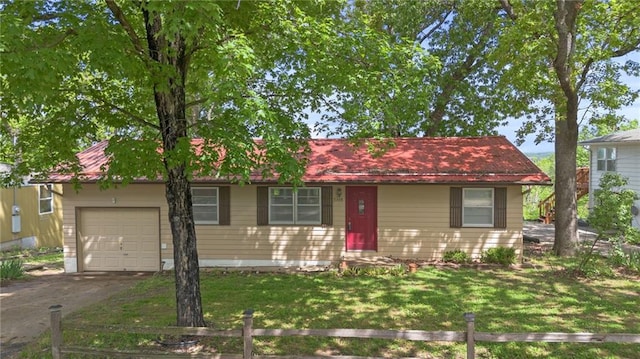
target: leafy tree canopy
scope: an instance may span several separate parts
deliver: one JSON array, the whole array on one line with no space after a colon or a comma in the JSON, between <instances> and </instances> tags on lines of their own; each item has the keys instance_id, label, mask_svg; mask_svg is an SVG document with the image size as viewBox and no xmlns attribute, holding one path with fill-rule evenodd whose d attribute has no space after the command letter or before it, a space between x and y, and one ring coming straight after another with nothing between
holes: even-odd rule
<instances>
[{"instance_id":1,"label":"leafy tree canopy","mask_svg":"<svg viewBox=\"0 0 640 359\"><path fill-rule=\"evenodd\" d=\"M386 122L397 123L416 115L418 107L431 96L432 87L423 85L439 66L439 62L409 39L398 37L392 41L373 24L373 17L359 11L347 2L323 1L235 2L107 1L70 2L42 1L6 1L2 3L2 114L0 162L16 163L16 173L42 172L61 163L74 173L75 153L86 145L105 138L111 139L107 150L112 156L106 183L116 180L126 182L141 176L154 178L165 173L162 154L157 150L161 139L153 92L169 85L163 79L174 75L175 67L152 60L145 35L145 13L159 14L162 24L161 35L174 42L176 34L183 36L186 46L187 75L185 79L186 113L190 137L203 137L205 145L198 154L183 142L165 159L188 162L191 170L246 181L251 170L263 170L265 175L277 172L283 181L295 181L302 173L298 161L303 139L311 136L307 123L309 112L326 112L338 124L332 129L342 135L366 137L380 133ZM10 141L15 134L18 141L15 147ZM262 138L265 142L255 143L253 138ZM169 45L164 51L173 51Z\"/></svg>"}]
</instances>

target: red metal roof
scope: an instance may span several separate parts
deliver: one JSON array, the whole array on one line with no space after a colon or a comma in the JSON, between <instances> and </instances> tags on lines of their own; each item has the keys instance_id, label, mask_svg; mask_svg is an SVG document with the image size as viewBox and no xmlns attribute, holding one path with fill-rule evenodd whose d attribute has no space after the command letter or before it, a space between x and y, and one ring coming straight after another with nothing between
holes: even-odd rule
<instances>
[{"instance_id":1,"label":"red metal roof","mask_svg":"<svg viewBox=\"0 0 640 359\"><path fill-rule=\"evenodd\" d=\"M302 181L309 183L443 183L451 184L480 183L550 184L550 178L503 136L479 137L396 138L385 151L378 154L369 152L365 143L355 146L345 139L314 139L309 142L310 148L309 162ZM108 142L103 141L77 155L83 169L81 182L90 182L98 180L102 173L101 168L107 165L108 158L103 154ZM71 176L51 174L50 180L54 182L67 182L71 180ZM227 182L221 178L200 177L194 182ZM275 179L262 179L257 174L251 178L254 183L272 183ZM201 140L193 140L194 145L200 144ZM380 145L371 141L374 149ZM150 182L143 179L137 182Z\"/></svg>"}]
</instances>

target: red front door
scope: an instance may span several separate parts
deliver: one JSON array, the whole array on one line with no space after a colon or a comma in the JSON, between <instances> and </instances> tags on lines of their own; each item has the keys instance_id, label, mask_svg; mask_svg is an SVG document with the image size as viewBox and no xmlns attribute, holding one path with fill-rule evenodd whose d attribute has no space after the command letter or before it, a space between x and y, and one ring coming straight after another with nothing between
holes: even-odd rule
<instances>
[{"instance_id":1,"label":"red front door","mask_svg":"<svg viewBox=\"0 0 640 359\"><path fill-rule=\"evenodd\" d=\"M346 250L377 250L377 187L349 186L346 189Z\"/></svg>"}]
</instances>

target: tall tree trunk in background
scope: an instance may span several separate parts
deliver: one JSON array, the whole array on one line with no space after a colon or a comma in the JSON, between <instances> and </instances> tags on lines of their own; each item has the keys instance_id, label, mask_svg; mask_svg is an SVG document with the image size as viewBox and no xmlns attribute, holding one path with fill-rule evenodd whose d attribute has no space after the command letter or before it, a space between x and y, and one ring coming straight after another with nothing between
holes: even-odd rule
<instances>
[{"instance_id":1,"label":"tall tree trunk in background","mask_svg":"<svg viewBox=\"0 0 640 359\"><path fill-rule=\"evenodd\" d=\"M195 228L193 220L191 191L185 161L171 161L165 156L175 149L179 141L187 139L187 131L185 83L189 58L186 54L186 46L184 38L178 33L173 39L167 39L167 35L161 32L162 27L161 18L158 14L151 14L143 9L150 56L157 64L159 71L167 71L167 67L172 70L166 76L162 76L168 83L154 83L154 95L161 131L164 154L164 165L167 172L166 193L169 220L173 237L174 265L176 293L177 326L205 326L201 301L198 258Z\"/></svg>"},{"instance_id":2,"label":"tall tree trunk in background","mask_svg":"<svg viewBox=\"0 0 640 359\"><path fill-rule=\"evenodd\" d=\"M570 256L575 254L578 240L577 225L576 174L576 157L578 134L578 94L573 75L573 56L575 52L576 30L576 22L579 11L582 5L582 1L568 0L557 0L556 4L555 23L557 34L557 53L553 65L566 101L561 104L556 104L555 136L556 170L556 211L554 252L560 256Z\"/></svg>"}]
</instances>

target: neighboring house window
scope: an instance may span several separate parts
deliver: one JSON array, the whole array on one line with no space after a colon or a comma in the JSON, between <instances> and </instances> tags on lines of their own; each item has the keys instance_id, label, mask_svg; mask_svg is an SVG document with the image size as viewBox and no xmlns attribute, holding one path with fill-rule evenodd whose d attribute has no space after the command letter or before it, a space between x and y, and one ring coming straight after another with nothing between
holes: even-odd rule
<instances>
[{"instance_id":1,"label":"neighboring house window","mask_svg":"<svg viewBox=\"0 0 640 359\"><path fill-rule=\"evenodd\" d=\"M464 227L483 227L506 228L506 188L468 188L452 187L450 191L450 226L455 228Z\"/></svg>"},{"instance_id":2,"label":"neighboring house window","mask_svg":"<svg viewBox=\"0 0 640 359\"><path fill-rule=\"evenodd\" d=\"M303 187L295 189L290 187L257 187L258 195L258 225L267 225L271 224L278 225L332 225L332 187Z\"/></svg>"},{"instance_id":3,"label":"neighboring house window","mask_svg":"<svg viewBox=\"0 0 640 359\"><path fill-rule=\"evenodd\" d=\"M226 225L230 224L229 202L230 204L229 187L191 187L193 209L194 223L198 225L203 224L215 224Z\"/></svg>"},{"instance_id":4,"label":"neighboring house window","mask_svg":"<svg viewBox=\"0 0 640 359\"><path fill-rule=\"evenodd\" d=\"M616 171L616 148L598 148L597 153L597 171Z\"/></svg>"},{"instance_id":5,"label":"neighboring house window","mask_svg":"<svg viewBox=\"0 0 640 359\"><path fill-rule=\"evenodd\" d=\"M53 212L53 193L51 184L43 184L39 186L39 214L48 214Z\"/></svg>"}]
</instances>

